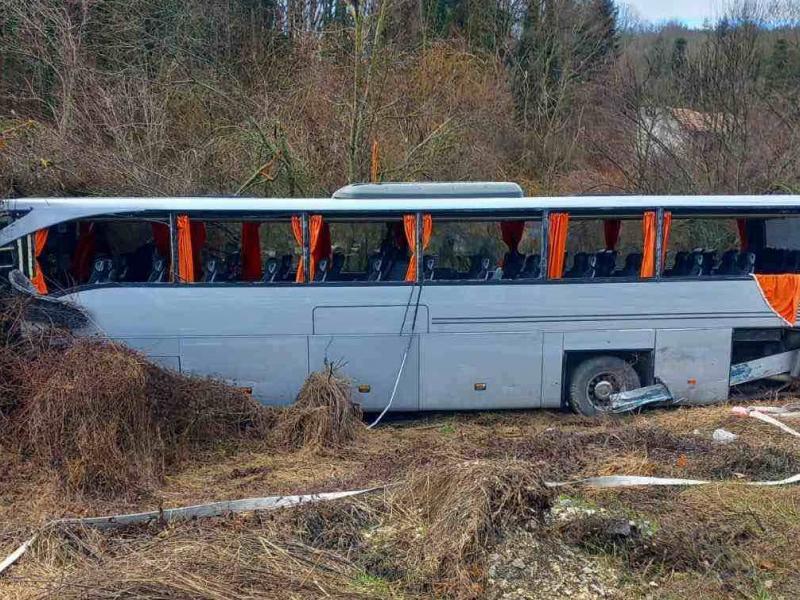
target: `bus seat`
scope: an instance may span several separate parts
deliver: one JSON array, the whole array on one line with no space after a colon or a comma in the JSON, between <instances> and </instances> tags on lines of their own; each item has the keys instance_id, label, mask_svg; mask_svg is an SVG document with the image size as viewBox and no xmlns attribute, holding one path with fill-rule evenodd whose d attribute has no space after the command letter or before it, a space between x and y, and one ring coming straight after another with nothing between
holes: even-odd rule
<instances>
[{"instance_id":1,"label":"bus seat","mask_svg":"<svg viewBox=\"0 0 800 600\"><path fill-rule=\"evenodd\" d=\"M277 258L271 257L266 260L264 264L263 271L263 276L262 281L265 283L271 283L276 281L279 275L280 265Z\"/></svg>"},{"instance_id":2,"label":"bus seat","mask_svg":"<svg viewBox=\"0 0 800 600\"><path fill-rule=\"evenodd\" d=\"M162 283L166 281L167 277L167 262L165 258L156 253L155 253L153 257L152 267L147 280L150 283Z\"/></svg>"},{"instance_id":3,"label":"bus seat","mask_svg":"<svg viewBox=\"0 0 800 600\"><path fill-rule=\"evenodd\" d=\"M216 258L211 258L205 261L204 276L203 281L207 283L219 283L223 281L224 277L219 266L219 264Z\"/></svg>"},{"instance_id":4,"label":"bus seat","mask_svg":"<svg viewBox=\"0 0 800 600\"><path fill-rule=\"evenodd\" d=\"M425 255L423 258L423 280L434 280L436 277L436 265L438 261L438 257L435 255Z\"/></svg>"},{"instance_id":5,"label":"bus seat","mask_svg":"<svg viewBox=\"0 0 800 600\"><path fill-rule=\"evenodd\" d=\"M691 252L688 258L688 270L686 275L692 277L698 277L703 275L703 266L704 256L702 250L696 250Z\"/></svg>"},{"instance_id":6,"label":"bus seat","mask_svg":"<svg viewBox=\"0 0 800 600\"><path fill-rule=\"evenodd\" d=\"M525 259L524 264L519 276L520 279L538 279L541 275L541 256L538 254L530 254Z\"/></svg>"},{"instance_id":7,"label":"bus seat","mask_svg":"<svg viewBox=\"0 0 800 600\"><path fill-rule=\"evenodd\" d=\"M595 276L598 277L610 277L615 269L617 256L617 251L613 250L602 250L595 254L596 259Z\"/></svg>"},{"instance_id":8,"label":"bus seat","mask_svg":"<svg viewBox=\"0 0 800 600\"><path fill-rule=\"evenodd\" d=\"M484 256L481 254L472 254L469 258L469 269L465 278L466 279L486 279L487 275L486 272L491 262L488 256Z\"/></svg>"},{"instance_id":9,"label":"bus seat","mask_svg":"<svg viewBox=\"0 0 800 600\"><path fill-rule=\"evenodd\" d=\"M494 269L492 266L490 257L486 256L481 256L478 265L479 269L475 275L472 279L481 280L488 280L493 277L494 273Z\"/></svg>"},{"instance_id":10,"label":"bus seat","mask_svg":"<svg viewBox=\"0 0 800 600\"><path fill-rule=\"evenodd\" d=\"M621 277L639 277L641 270L642 258L642 254L637 252L631 252L625 258L624 265L622 269L615 271L614 275Z\"/></svg>"},{"instance_id":11,"label":"bus seat","mask_svg":"<svg viewBox=\"0 0 800 600\"><path fill-rule=\"evenodd\" d=\"M153 243L145 243L139 247L127 256L127 263L128 271L126 275L126 280L136 282L148 281L154 265L156 251Z\"/></svg>"},{"instance_id":12,"label":"bus seat","mask_svg":"<svg viewBox=\"0 0 800 600\"><path fill-rule=\"evenodd\" d=\"M714 273L717 275L734 275L738 273L739 269L737 263L739 252L736 250L727 250L721 256L719 264Z\"/></svg>"},{"instance_id":13,"label":"bus seat","mask_svg":"<svg viewBox=\"0 0 800 600\"><path fill-rule=\"evenodd\" d=\"M738 274L743 275L749 275L755 273L756 257L755 253L742 251L738 253L737 260Z\"/></svg>"},{"instance_id":14,"label":"bus seat","mask_svg":"<svg viewBox=\"0 0 800 600\"><path fill-rule=\"evenodd\" d=\"M344 266L345 260L345 255L342 253L334 253L332 259L328 274L328 280L331 281L339 280L341 277L341 273Z\"/></svg>"},{"instance_id":15,"label":"bus seat","mask_svg":"<svg viewBox=\"0 0 800 600\"><path fill-rule=\"evenodd\" d=\"M564 274L564 278L592 278L595 276L596 262L596 256L593 254L588 254L584 252L579 252L574 255L572 268Z\"/></svg>"},{"instance_id":16,"label":"bus seat","mask_svg":"<svg viewBox=\"0 0 800 600\"><path fill-rule=\"evenodd\" d=\"M224 263L224 280L229 281L236 281L241 280L242 275L241 254L238 251L227 254Z\"/></svg>"},{"instance_id":17,"label":"bus seat","mask_svg":"<svg viewBox=\"0 0 800 600\"><path fill-rule=\"evenodd\" d=\"M525 255L521 254L518 252L507 252L504 256L501 274L501 279L516 279L519 275L524 265L525 259Z\"/></svg>"},{"instance_id":18,"label":"bus seat","mask_svg":"<svg viewBox=\"0 0 800 600\"><path fill-rule=\"evenodd\" d=\"M111 259L107 258L99 258L94 261L93 267L88 284L102 284L110 282L113 269L113 264Z\"/></svg>"},{"instance_id":19,"label":"bus seat","mask_svg":"<svg viewBox=\"0 0 800 600\"><path fill-rule=\"evenodd\" d=\"M404 281L407 273L409 262L408 257L399 257L390 261L390 265L384 276L384 280L391 281Z\"/></svg>"},{"instance_id":20,"label":"bus seat","mask_svg":"<svg viewBox=\"0 0 800 600\"><path fill-rule=\"evenodd\" d=\"M714 250L704 250L703 254L702 275L711 275L716 265L716 258L717 252Z\"/></svg>"},{"instance_id":21,"label":"bus seat","mask_svg":"<svg viewBox=\"0 0 800 600\"><path fill-rule=\"evenodd\" d=\"M284 281L294 279L291 275L292 271L293 263L293 256L290 254L281 256L278 273L275 280L278 281Z\"/></svg>"},{"instance_id":22,"label":"bus seat","mask_svg":"<svg viewBox=\"0 0 800 600\"><path fill-rule=\"evenodd\" d=\"M323 257L317 262L314 275L314 282L324 282L327 280L329 264L329 260L327 257Z\"/></svg>"},{"instance_id":23,"label":"bus seat","mask_svg":"<svg viewBox=\"0 0 800 600\"><path fill-rule=\"evenodd\" d=\"M685 251L679 251L674 255L673 264L670 269L665 270L664 275L667 277L672 277L685 276L688 272L689 266L688 261L689 257L689 253Z\"/></svg>"},{"instance_id":24,"label":"bus seat","mask_svg":"<svg viewBox=\"0 0 800 600\"><path fill-rule=\"evenodd\" d=\"M368 266L367 279L369 281L381 281L383 278L383 258L379 255L373 255L369 260Z\"/></svg>"}]
</instances>

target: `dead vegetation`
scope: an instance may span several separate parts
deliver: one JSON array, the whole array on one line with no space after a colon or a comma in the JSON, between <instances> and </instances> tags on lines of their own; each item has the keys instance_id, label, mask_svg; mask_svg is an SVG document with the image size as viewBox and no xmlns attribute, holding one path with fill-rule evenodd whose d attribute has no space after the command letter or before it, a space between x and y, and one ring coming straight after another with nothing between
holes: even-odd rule
<instances>
[{"instance_id":1,"label":"dead vegetation","mask_svg":"<svg viewBox=\"0 0 800 600\"><path fill-rule=\"evenodd\" d=\"M192 449L249 433L263 432L268 420L261 406L238 390L218 383L171 373L149 363L139 354L112 344L94 341L76 341L57 352L42 352L26 365L19 406L9 415L6 440L42 467L52 469L71 491L103 495L136 493L153 489L163 478L166 465L176 462Z\"/></svg>"},{"instance_id":2,"label":"dead vegetation","mask_svg":"<svg viewBox=\"0 0 800 600\"><path fill-rule=\"evenodd\" d=\"M0 554L4 554L44 523L59 516L127 512L233 498L387 486L363 497L275 512L105 532L62 527L44 534L25 558L0 579L0 596L16 598L183 598L330 597L345 598L500 597L505 585L584 593L579 581L556 569L558 558L514 547L514 540L535 540L539 547L569 554L566 565L605 564L601 581L619 597L700 595L722 598L731 594L794 597L800 590L795 573L800 498L795 488L751 488L722 482L779 479L800 471L800 448L794 439L753 420L732 416L727 406L648 412L637 416L597 419L550 413L480 414L427 418L421 423L390 422L367 434L358 407L351 403L349 383L330 369L311 374L292 408L266 410L241 391L212 380L187 377L164 370L115 345L23 329L12 310L4 314L0 364L5 395L0 468ZM558 497L543 483L600 474L630 474L713 479L721 484L697 489L594 490L560 487ZM712 442L711 433L721 426L740 436L728 445Z\"/></svg>"},{"instance_id":3,"label":"dead vegetation","mask_svg":"<svg viewBox=\"0 0 800 600\"><path fill-rule=\"evenodd\" d=\"M296 403L284 410L262 406L243 391L212 379L183 375L157 366L138 353L113 343L91 339L76 339L51 327L34 326L25 322L26 303L11 299L2 299L7 305L0 322L3 333L0 346L0 425L5 449L51 472L69 492L109 497L121 495L130 497L155 490L167 472L195 452L218 444L256 438L267 444L318 451L352 442L364 428L360 410L351 400L349 382L336 374L333 368L311 374L299 394Z\"/></svg>"},{"instance_id":4,"label":"dead vegetation","mask_svg":"<svg viewBox=\"0 0 800 600\"><path fill-rule=\"evenodd\" d=\"M296 401L282 413L276 429L278 439L286 448L318 450L325 448L336 448L355 439L364 430L361 408L352 402L350 381L337 374L333 365L329 365L323 370L311 373L307 378L298 395Z\"/></svg>"},{"instance_id":5,"label":"dead vegetation","mask_svg":"<svg viewBox=\"0 0 800 600\"><path fill-rule=\"evenodd\" d=\"M410 473L391 495L392 519L377 536L390 557L408 567L405 576L407 585L422 590L452 597L477 595L485 584L485 560L503 531L513 527L525 527L541 522L554 497L530 464L512 460L479 460L438 465Z\"/></svg>"},{"instance_id":6,"label":"dead vegetation","mask_svg":"<svg viewBox=\"0 0 800 600\"><path fill-rule=\"evenodd\" d=\"M388 425L359 437L336 452L312 453L246 441L239 446L205 452L185 460L157 491L169 506L226 498L282 493L302 493L390 484L385 490L352 499L248 516L107 532L60 530L45 537L0 583L0 594L11 597L152 598L314 597L453 598L500 597L505 584L535 591L538 587L592 597L579 578L566 571L555 571L559 556L543 556L513 545L515 540L536 540L540 547L570 554L565 565L602 565L602 582L613 597L672 597L692 593L716 599L771 590L778 597L793 597L799 589L794 570L800 501L795 488L754 488L725 484L693 489L586 490L574 487L559 488L557 498L541 481L607 472L664 475L742 480L765 476L787 476L798 464L798 449L761 423L731 419L728 407L708 407L597 421L549 413L452 416L417 423ZM4 551L24 536L25 496L1 513L16 526L1 538ZM741 438L727 445L710 442L710 431L723 424ZM108 507L89 509L89 513L115 512ZM51 511L58 511L59 498L53 498ZM734 473L719 468L729 462Z\"/></svg>"}]
</instances>

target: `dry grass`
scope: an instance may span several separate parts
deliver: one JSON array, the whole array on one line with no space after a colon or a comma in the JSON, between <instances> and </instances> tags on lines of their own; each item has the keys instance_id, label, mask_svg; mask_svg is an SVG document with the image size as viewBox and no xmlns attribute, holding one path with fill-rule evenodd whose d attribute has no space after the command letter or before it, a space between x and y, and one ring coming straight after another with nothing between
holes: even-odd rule
<instances>
[{"instance_id":1,"label":"dry grass","mask_svg":"<svg viewBox=\"0 0 800 600\"><path fill-rule=\"evenodd\" d=\"M270 421L270 413L240 391L217 382L178 375L154 366L137 353L109 343L81 340L58 349L38 348L36 352L23 353L17 348L4 346L1 380L11 389L6 421L2 425L4 444L57 476L67 491L101 496L130 495L152 490L163 480L166 465L186 456L190 451L226 439L234 439L252 431L264 433Z\"/></svg>"},{"instance_id":2,"label":"dry grass","mask_svg":"<svg viewBox=\"0 0 800 600\"><path fill-rule=\"evenodd\" d=\"M44 582L31 597L94 600L129 598L159 600L172 599L233 600L265 598L361 598L378 597L360 578L361 570L341 555L313 547L276 529L272 523L256 517L183 524L165 529L130 529L124 533L108 534L77 529L56 531L37 542L32 554L34 568L26 569L25 575L35 581Z\"/></svg>"},{"instance_id":3,"label":"dry grass","mask_svg":"<svg viewBox=\"0 0 800 600\"><path fill-rule=\"evenodd\" d=\"M412 588L449 596L472 597L479 594L485 583L485 559L503 530L513 526L526 526L538 522L550 506L554 496L529 464L512 460L480 460L446 464L412 472L389 497L391 512L377 540L391 559L405 566L404 580Z\"/></svg>"},{"instance_id":4,"label":"dry grass","mask_svg":"<svg viewBox=\"0 0 800 600\"><path fill-rule=\"evenodd\" d=\"M307 378L298 395L296 401L281 414L276 427L276 436L286 448L316 450L336 448L354 440L364 430L361 408L352 402L350 382L337 374L333 366L328 366L323 370L311 373Z\"/></svg>"},{"instance_id":5,"label":"dry grass","mask_svg":"<svg viewBox=\"0 0 800 600\"><path fill-rule=\"evenodd\" d=\"M111 532L63 532L49 537L0 581L0 597L143 598L315 597L482 597L490 594L487 553L501 550L504 538L522 528L543 539L555 539L588 558L613 563L628 581L625 594L673 597L693 594L707 597L754 596L770 588L778 598L797 596L795 539L798 533L800 497L794 488L771 489L718 485L703 489L558 490L578 502L604 511L580 516L568 525L537 518L548 513L550 491L541 487L541 479L569 478L601 472L666 475L726 479L783 477L800 468L798 445L760 422L732 418L726 406L674 411L653 411L634 417L595 421L546 412L446 416L388 424L325 453L305 452L255 439L204 449L176 465L155 494L126 506L87 499L82 503L47 492L34 509L27 507L36 488L17 482L13 493L2 496L11 509L0 509L0 544L8 551L43 517L25 515L93 514L154 508L154 501L169 506L256 495L338 490L397 482L383 494L292 510L157 529ZM651 524L648 535L609 536L607 523L630 518ZM710 432L721 425L741 436L728 446L711 443ZM537 577L571 578L568 572L550 574L539 564Z\"/></svg>"}]
</instances>

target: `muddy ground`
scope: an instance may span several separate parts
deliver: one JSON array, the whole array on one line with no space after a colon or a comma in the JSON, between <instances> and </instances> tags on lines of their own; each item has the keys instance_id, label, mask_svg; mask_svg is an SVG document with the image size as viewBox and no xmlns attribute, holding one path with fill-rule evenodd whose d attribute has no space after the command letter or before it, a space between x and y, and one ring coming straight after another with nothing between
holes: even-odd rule
<instances>
[{"instance_id":1,"label":"muddy ground","mask_svg":"<svg viewBox=\"0 0 800 600\"><path fill-rule=\"evenodd\" d=\"M548 411L456 414L394 418L337 450L287 451L256 439L225 443L187 458L172 470L159 490L135 496L100 499L65 493L49 477L8 451L0 464L0 553L4 556L51 518L120 513L240 498L391 486L364 496L315 506L100 533L75 529L48 533L0 579L1 598L301 598L326 597L415 598L432 597L521 598L684 598L689 594L705 598L800 598L800 489L795 487L747 487L741 481L780 479L800 472L800 441L764 423L731 414L730 406L648 411L640 415L595 419ZM595 475L626 474L712 479L713 486L601 490L572 485L556 489L548 508L510 521L492 520L490 535L481 538L480 548L468 548L455 557L437 555L430 569L428 547L436 546L420 508L393 500L392 485L433 469L477 464L502 465L521 463L543 481L563 481ZM711 437L721 427L739 436L731 443L717 443ZM463 482L465 503L479 492ZM462 501L457 493L446 501L451 504Z\"/></svg>"}]
</instances>

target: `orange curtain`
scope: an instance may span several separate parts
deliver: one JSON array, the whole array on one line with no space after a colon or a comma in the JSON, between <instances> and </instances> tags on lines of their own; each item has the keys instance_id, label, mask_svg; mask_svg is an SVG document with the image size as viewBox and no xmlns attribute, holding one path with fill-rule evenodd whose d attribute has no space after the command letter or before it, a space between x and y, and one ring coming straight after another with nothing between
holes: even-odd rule
<instances>
[{"instance_id":1,"label":"orange curtain","mask_svg":"<svg viewBox=\"0 0 800 600\"><path fill-rule=\"evenodd\" d=\"M616 247L619 239L621 227L621 220L617 219L606 219L604 222L604 238L606 250L614 250Z\"/></svg>"},{"instance_id":2,"label":"orange curtain","mask_svg":"<svg viewBox=\"0 0 800 600\"><path fill-rule=\"evenodd\" d=\"M568 233L569 217L569 213L550 213L549 218L548 241L548 278L553 279L561 279L563 276L567 237Z\"/></svg>"},{"instance_id":3,"label":"orange curtain","mask_svg":"<svg viewBox=\"0 0 800 600\"><path fill-rule=\"evenodd\" d=\"M302 219L298 216L293 216L291 222L292 231L295 239L298 246L303 247ZM301 283L305 281L305 270L304 261L301 259L296 272L296 276L295 280L297 283Z\"/></svg>"},{"instance_id":4,"label":"orange curtain","mask_svg":"<svg viewBox=\"0 0 800 600\"><path fill-rule=\"evenodd\" d=\"M31 280L32 284L35 286L39 293L44 295L48 293L48 289L39 259L46 245L48 237L48 229L40 229L34 235L34 240L35 272Z\"/></svg>"},{"instance_id":5,"label":"orange curtain","mask_svg":"<svg viewBox=\"0 0 800 600\"><path fill-rule=\"evenodd\" d=\"M403 222L407 243L411 253L408 267L405 279L406 282L416 282L417 278L416 239L416 215L412 214L408 215L404 215ZM432 233L432 218L430 214L423 214L422 248L423 252L428 247Z\"/></svg>"},{"instance_id":6,"label":"orange curtain","mask_svg":"<svg viewBox=\"0 0 800 600\"><path fill-rule=\"evenodd\" d=\"M504 221L500 223L502 239L508 248L510 252L518 252L519 245L523 237L525 226L525 221Z\"/></svg>"},{"instance_id":7,"label":"orange curtain","mask_svg":"<svg viewBox=\"0 0 800 600\"><path fill-rule=\"evenodd\" d=\"M96 235L93 222L80 222L78 225L78 231L79 235L72 262L71 268L72 274L78 283L86 282L90 277L92 262L95 252Z\"/></svg>"},{"instance_id":8,"label":"orange curtain","mask_svg":"<svg viewBox=\"0 0 800 600\"><path fill-rule=\"evenodd\" d=\"M330 258L331 254L331 240L329 224L324 222L322 215L312 215L309 219L309 244L310 254L309 281L313 281L318 262L324 258Z\"/></svg>"},{"instance_id":9,"label":"orange curtain","mask_svg":"<svg viewBox=\"0 0 800 600\"><path fill-rule=\"evenodd\" d=\"M765 300L772 309L776 313L792 326L796 324L798 306L800 302L800 274L755 274L755 278Z\"/></svg>"},{"instance_id":10,"label":"orange curtain","mask_svg":"<svg viewBox=\"0 0 800 600\"><path fill-rule=\"evenodd\" d=\"M643 254L640 272L640 278L652 278L655 274L655 264L656 230L657 214L653 211L648 211L644 213L643 224Z\"/></svg>"},{"instance_id":11,"label":"orange curtain","mask_svg":"<svg viewBox=\"0 0 800 600\"><path fill-rule=\"evenodd\" d=\"M256 222L245 222L242 224L241 239L241 244L242 278L246 281L257 281L261 279L263 273L262 270L261 249L259 231L260 223Z\"/></svg>"},{"instance_id":12,"label":"orange curtain","mask_svg":"<svg viewBox=\"0 0 800 600\"><path fill-rule=\"evenodd\" d=\"M747 219L737 219L737 226L740 243L740 249L745 252L748 248L747 221Z\"/></svg>"},{"instance_id":13,"label":"orange curtain","mask_svg":"<svg viewBox=\"0 0 800 600\"><path fill-rule=\"evenodd\" d=\"M183 282L196 282L195 263L193 250L192 229L188 215L179 215L176 220L177 224L178 252L178 272L179 280Z\"/></svg>"}]
</instances>

